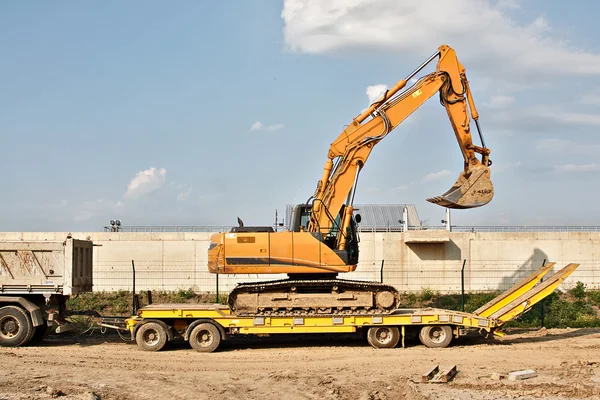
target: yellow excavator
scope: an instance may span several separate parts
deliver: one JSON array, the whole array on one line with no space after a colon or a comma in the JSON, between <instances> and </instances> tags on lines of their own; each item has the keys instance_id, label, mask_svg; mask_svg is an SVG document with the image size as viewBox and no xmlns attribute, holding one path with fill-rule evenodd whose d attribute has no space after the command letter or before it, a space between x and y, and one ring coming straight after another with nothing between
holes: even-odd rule
<instances>
[{"instance_id":1,"label":"yellow excavator","mask_svg":"<svg viewBox=\"0 0 600 400\"><path fill-rule=\"evenodd\" d=\"M490 177L490 150L485 146L465 69L458 60L453 49L444 44L411 74L384 93L381 98L356 117L330 146L322 177L308 202L294 207L287 231L277 232L271 227L248 227L238 218L239 225L230 231L212 235L208 255L208 268L211 273L226 274L268 274L287 273L287 279L237 285L229 295L228 304L237 315L269 316L273 315L354 314L383 314L391 312L398 306L398 291L391 286L380 283L338 279L336 274L355 271L359 255L357 225L361 219L359 214L354 215L353 205L359 174L374 147L413 112L436 94L445 108L464 159L464 168L454 185L444 194L426 200L447 208L465 209L483 206L491 201L494 192ZM422 77L404 91L407 83L437 57L436 71ZM470 119L474 120L482 146L473 145L470 127Z\"/></svg>"}]
</instances>

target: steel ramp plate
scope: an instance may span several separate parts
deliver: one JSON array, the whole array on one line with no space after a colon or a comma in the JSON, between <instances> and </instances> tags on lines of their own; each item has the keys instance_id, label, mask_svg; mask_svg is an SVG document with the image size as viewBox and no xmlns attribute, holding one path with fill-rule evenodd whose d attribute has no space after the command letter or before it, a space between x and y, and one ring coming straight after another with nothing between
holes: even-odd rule
<instances>
[{"instance_id":1,"label":"steel ramp plate","mask_svg":"<svg viewBox=\"0 0 600 400\"><path fill-rule=\"evenodd\" d=\"M490 318L497 319L501 324L521 315L523 313L528 310L534 305L552 293L580 264L571 263L553 275L545 281L522 295L489 316Z\"/></svg>"},{"instance_id":2,"label":"steel ramp plate","mask_svg":"<svg viewBox=\"0 0 600 400\"><path fill-rule=\"evenodd\" d=\"M474 314L484 317L488 317L528 291L532 288L552 269L556 262L549 262L531 274L514 285L508 290L493 299L481 307L474 311Z\"/></svg>"}]
</instances>

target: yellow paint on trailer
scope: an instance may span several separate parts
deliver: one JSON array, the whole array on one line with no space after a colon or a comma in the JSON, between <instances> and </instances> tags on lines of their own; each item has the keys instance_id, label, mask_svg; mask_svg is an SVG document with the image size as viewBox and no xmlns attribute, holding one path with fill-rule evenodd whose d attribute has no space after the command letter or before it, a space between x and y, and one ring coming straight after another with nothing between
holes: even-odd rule
<instances>
[{"instance_id":1,"label":"yellow paint on trailer","mask_svg":"<svg viewBox=\"0 0 600 400\"><path fill-rule=\"evenodd\" d=\"M324 316L298 317L286 316L258 317L240 317L232 314L227 307L219 305L202 305L166 304L148 306L139 310L138 315L143 319L173 320L186 319L192 320L203 319L209 319L217 323L226 329L233 328L238 328L240 333L289 333L293 332L316 333L354 332L357 328L377 325L384 326L453 325L462 327L483 329L489 332L498 325L495 320L484 318L472 314L434 308L398 310L392 314L384 315Z\"/></svg>"},{"instance_id":2,"label":"yellow paint on trailer","mask_svg":"<svg viewBox=\"0 0 600 400\"><path fill-rule=\"evenodd\" d=\"M513 286L512 287L473 312L476 314L484 317L488 317L531 289L552 269L556 262L549 262Z\"/></svg>"},{"instance_id":3,"label":"yellow paint on trailer","mask_svg":"<svg viewBox=\"0 0 600 400\"><path fill-rule=\"evenodd\" d=\"M497 320L502 324L511 320L519 316L528 310L534 305L552 293L580 264L571 263L553 275L545 281L528 292L515 299L510 303L506 304L503 308L490 315L490 318Z\"/></svg>"}]
</instances>

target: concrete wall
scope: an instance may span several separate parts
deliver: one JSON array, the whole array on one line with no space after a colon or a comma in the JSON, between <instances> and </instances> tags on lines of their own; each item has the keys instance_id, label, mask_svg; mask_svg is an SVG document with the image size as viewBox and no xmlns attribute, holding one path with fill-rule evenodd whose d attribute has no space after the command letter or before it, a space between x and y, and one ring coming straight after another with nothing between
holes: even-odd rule
<instances>
[{"instance_id":1,"label":"concrete wall","mask_svg":"<svg viewBox=\"0 0 600 400\"><path fill-rule=\"evenodd\" d=\"M465 287L467 291L475 291L504 289L540 266L544 259L557 262L555 269L570 262L581 263L580 267L566 282L567 287L580 280L592 288L600 288L600 274L597 267L600 256L600 233L554 232L534 233L448 233L444 231L413 231L406 233L361 233L360 262L358 270L342 277L350 279L380 280L382 259L384 261L383 280L403 291L417 291L425 287L444 292L460 291L460 271L465 258ZM98 246L94 248L94 291L127 290L131 288L131 260L135 260L138 290L154 289L166 291L191 288L198 291L216 291L216 276L207 272L206 262L210 233L124 233L93 232L72 234L77 239L91 238ZM63 240L68 233L56 232L25 232L21 233L0 233L0 240ZM230 276L220 275L219 280L220 291L227 292L239 282L278 279L285 275L242 275ZM447 240L433 243L422 241Z\"/></svg>"}]
</instances>

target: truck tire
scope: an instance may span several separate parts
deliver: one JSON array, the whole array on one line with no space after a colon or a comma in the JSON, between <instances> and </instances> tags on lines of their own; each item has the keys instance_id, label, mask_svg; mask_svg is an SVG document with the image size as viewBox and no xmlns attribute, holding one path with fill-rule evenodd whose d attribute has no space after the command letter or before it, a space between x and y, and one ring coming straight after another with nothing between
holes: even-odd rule
<instances>
[{"instance_id":1,"label":"truck tire","mask_svg":"<svg viewBox=\"0 0 600 400\"><path fill-rule=\"evenodd\" d=\"M20 307L11 305L0 308L0 346L11 347L21 346L30 341L34 333L34 328L32 324L31 319L28 313Z\"/></svg>"},{"instance_id":2,"label":"truck tire","mask_svg":"<svg viewBox=\"0 0 600 400\"><path fill-rule=\"evenodd\" d=\"M430 348L444 348L448 346L452 340L453 336L452 329L450 326L444 325L432 325L430 326L424 326L421 330L419 336L421 343Z\"/></svg>"},{"instance_id":3,"label":"truck tire","mask_svg":"<svg viewBox=\"0 0 600 400\"><path fill-rule=\"evenodd\" d=\"M401 337L398 327L392 326L373 326L368 329L367 334L367 340L370 345L375 348L394 348L398 344Z\"/></svg>"},{"instance_id":4,"label":"truck tire","mask_svg":"<svg viewBox=\"0 0 600 400\"><path fill-rule=\"evenodd\" d=\"M149 322L144 324L137 330L136 337L136 342L141 349L147 351L159 351L167 344L168 335L165 329L161 324L154 322Z\"/></svg>"},{"instance_id":5,"label":"truck tire","mask_svg":"<svg viewBox=\"0 0 600 400\"><path fill-rule=\"evenodd\" d=\"M188 341L195 350L199 352L212 352L217 349L221 341L221 335L219 329L214 325L210 323L201 323L194 328L190 334Z\"/></svg>"}]
</instances>

